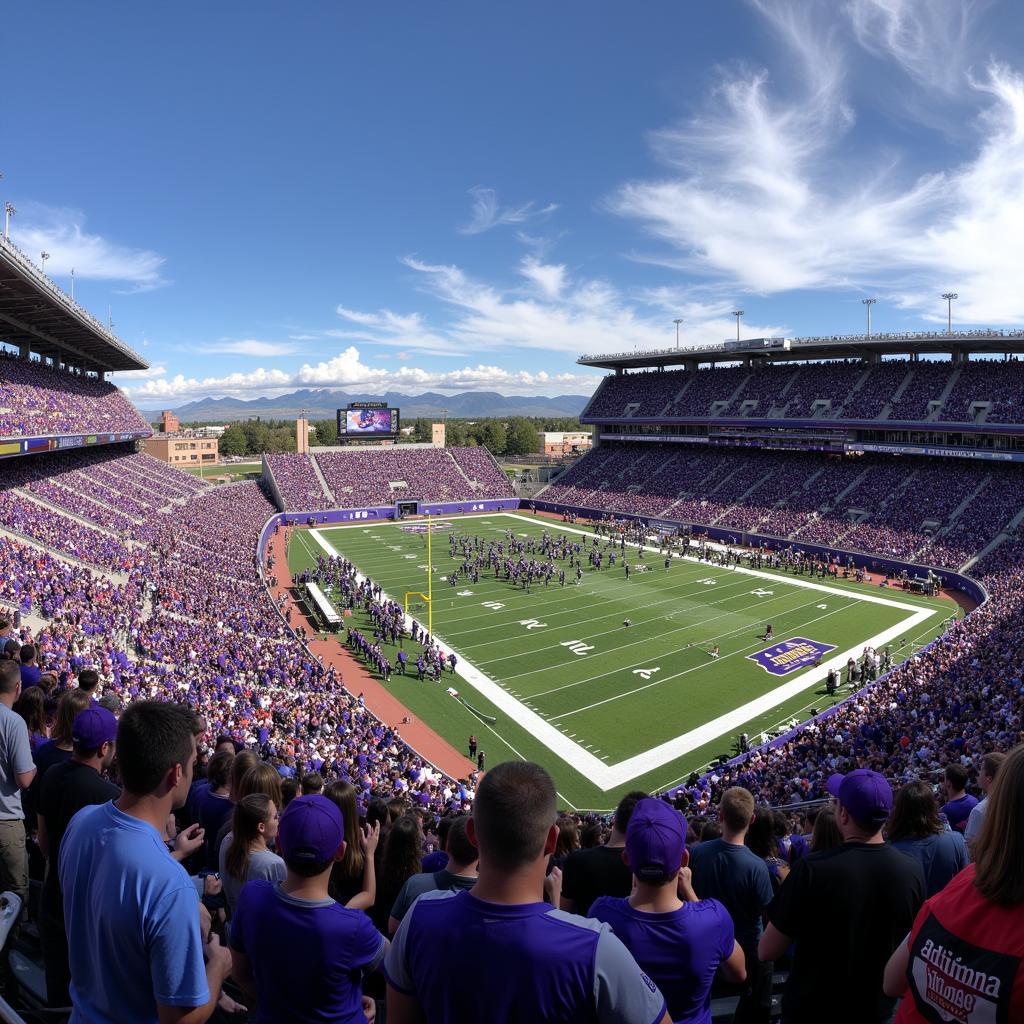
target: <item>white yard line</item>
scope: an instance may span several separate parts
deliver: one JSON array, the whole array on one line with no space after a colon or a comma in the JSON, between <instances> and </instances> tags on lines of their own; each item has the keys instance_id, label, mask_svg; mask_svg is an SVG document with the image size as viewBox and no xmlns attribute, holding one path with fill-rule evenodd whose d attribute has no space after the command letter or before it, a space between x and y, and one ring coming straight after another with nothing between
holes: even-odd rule
<instances>
[{"instance_id":1,"label":"white yard line","mask_svg":"<svg viewBox=\"0 0 1024 1024\"><path fill-rule=\"evenodd\" d=\"M518 700L464 658L458 660L457 674L557 756L605 792L656 769L721 736L732 732L749 720L788 700L826 678L830 669L842 670L849 658L858 656L864 646L879 648L937 612L933 610L870 594L862 594L798 578L782 577L743 566L728 571L826 593L839 597L864 601L911 612L908 618L830 659L748 703L660 745L616 764L607 764ZM336 557L340 554L315 528L307 531L327 554ZM537 520L510 513L489 513L490 518L500 517L536 524ZM588 532L559 524L559 532L593 536ZM444 654L459 653L435 637L435 641ZM685 560L699 562L696 558L687 555ZM406 616L407 626L413 617ZM362 523L353 525L369 529ZM719 570L724 567L708 565Z\"/></svg>"}]
</instances>

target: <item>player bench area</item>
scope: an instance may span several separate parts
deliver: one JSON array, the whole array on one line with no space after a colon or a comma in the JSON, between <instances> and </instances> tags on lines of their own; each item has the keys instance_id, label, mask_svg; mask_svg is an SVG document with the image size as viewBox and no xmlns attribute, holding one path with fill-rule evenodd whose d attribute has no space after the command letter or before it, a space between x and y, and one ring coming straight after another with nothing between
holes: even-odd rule
<instances>
[{"instance_id":1,"label":"player bench area","mask_svg":"<svg viewBox=\"0 0 1024 1024\"><path fill-rule=\"evenodd\" d=\"M335 606L315 583L309 582L303 584L300 592L302 601L306 609L314 620L323 631L336 632L340 629L343 621Z\"/></svg>"}]
</instances>

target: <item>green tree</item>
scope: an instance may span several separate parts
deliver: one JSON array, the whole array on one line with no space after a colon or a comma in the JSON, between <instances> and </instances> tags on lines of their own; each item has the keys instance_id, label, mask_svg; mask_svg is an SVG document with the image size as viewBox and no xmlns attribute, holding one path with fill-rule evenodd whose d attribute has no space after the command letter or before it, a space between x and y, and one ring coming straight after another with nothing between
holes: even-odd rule
<instances>
[{"instance_id":1,"label":"green tree","mask_svg":"<svg viewBox=\"0 0 1024 1024\"><path fill-rule=\"evenodd\" d=\"M219 454L230 456L244 456L247 452L247 438L240 424L235 423L230 425L221 436L219 444Z\"/></svg>"},{"instance_id":2,"label":"green tree","mask_svg":"<svg viewBox=\"0 0 1024 1024\"><path fill-rule=\"evenodd\" d=\"M508 426L505 454L516 456L536 453L540 447L540 439L539 434L534 424L524 417L516 417L511 420Z\"/></svg>"},{"instance_id":3,"label":"green tree","mask_svg":"<svg viewBox=\"0 0 1024 1024\"><path fill-rule=\"evenodd\" d=\"M315 437L311 443L320 446L333 446L337 444L337 424L336 420L323 420L315 422Z\"/></svg>"},{"instance_id":4,"label":"green tree","mask_svg":"<svg viewBox=\"0 0 1024 1024\"><path fill-rule=\"evenodd\" d=\"M507 432L504 422L494 419L489 419L483 423L482 428L478 436L479 443L494 455L499 456L505 453L507 445Z\"/></svg>"}]
</instances>

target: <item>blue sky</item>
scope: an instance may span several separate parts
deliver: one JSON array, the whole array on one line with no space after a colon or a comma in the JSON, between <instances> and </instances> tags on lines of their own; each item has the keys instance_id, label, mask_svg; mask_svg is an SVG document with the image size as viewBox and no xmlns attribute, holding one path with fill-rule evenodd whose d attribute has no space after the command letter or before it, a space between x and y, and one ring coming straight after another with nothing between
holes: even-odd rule
<instances>
[{"instance_id":1,"label":"blue sky","mask_svg":"<svg viewBox=\"0 0 1024 1024\"><path fill-rule=\"evenodd\" d=\"M60 1L5 10L5 100L0 139L0 198L15 204L11 239L31 256L48 251L47 272L66 288L74 266L76 298L104 320L110 305L116 332L145 355L153 369L118 381L146 408L207 396L253 397L303 386L550 394L588 392L599 378L574 365L579 353L673 344L679 316L685 343L718 341L735 331L730 310L743 307L747 335L843 333L863 326L863 296L875 296L875 329L913 329L944 319L941 291L959 291L955 315L961 325L1017 326L1024 316L1024 21L1014 0L676 0L631 4L586 0L498 5L460 0L181 3L159 7L124 1L89 5Z\"/></svg>"}]
</instances>

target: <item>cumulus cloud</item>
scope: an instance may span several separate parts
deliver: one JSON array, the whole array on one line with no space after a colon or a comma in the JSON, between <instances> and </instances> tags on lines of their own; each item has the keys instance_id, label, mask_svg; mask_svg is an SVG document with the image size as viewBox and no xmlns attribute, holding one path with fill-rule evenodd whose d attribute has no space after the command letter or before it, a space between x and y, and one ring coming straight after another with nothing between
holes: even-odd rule
<instances>
[{"instance_id":1,"label":"cumulus cloud","mask_svg":"<svg viewBox=\"0 0 1024 1024\"><path fill-rule=\"evenodd\" d=\"M136 403L144 405L155 400L185 400L208 396L249 398L268 395L279 395L298 388L355 388L377 392L394 391L413 394L428 390L454 393L466 390L496 390L508 394L532 394L591 393L600 381L601 374L518 371L481 363L441 372L410 366L389 370L364 364L358 348L351 346L329 359L315 364L304 364L295 372L261 368L248 373L235 373L220 377L194 378L179 374L169 377L163 367L114 375L117 382L143 380L141 384L125 387L126 392Z\"/></svg>"},{"instance_id":2,"label":"cumulus cloud","mask_svg":"<svg viewBox=\"0 0 1024 1024\"><path fill-rule=\"evenodd\" d=\"M870 288L927 315L939 315L938 293L952 286L961 293L960 317L976 323L1018 323L1024 314L1024 294L1017 285L1024 272L1024 252L1019 243L1024 222L1024 80L1016 69L993 61L976 74L930 75L925 67L962 48L974 5L912 3L908 0L854 0L846 5L847 22L836 21L830 3L754 2L782 42L784 56L778 77L765 68L725 69L701 112L652 136L652 148L668 170L662 178L627 182L608 199L611 210L639 222L664 249L642 256L728 287L766 294L802 289ZM906 72L934 107L950 88L975 111L959 163L928 164L948 149L916 146L911 154L879 148L872 152L850 139L852 78L861 71L866 50Z\"/></svg>"},{"instance_id":3,"label":"cumulus cloud","mask_svg":"<svg viewBox=\"0 0 1024 1024\"><path fill-rule=\"evenodd\" d=\"M73 268L77 278L120 282L128 286L127 291L145 291L164 286L169 283L163 275L164 257L152 251L122 245L85 229L85 216L80 210L48 207L35 203L19 203L18 215L11 222L11 240L35 260L42 251L49 253L45 271L49 277L68 276Z\"/></svg>"},{"instance_id":4,"label":"cumulus cloud","mask_svg":"<svg viewBox=\"0 0 1024 1024\"><path fill-rule=\"evenodd\" d=\"M558 209L558 204L550 203L540 208L532 200L517 206L503 207L499 204L496 191L482 186L475 186L467 191L472 198L471 217L470 221L459 229L462 234L480 234L499 226L521 224L530 220L547 216Z\"/></svg>"}]
</instances>

